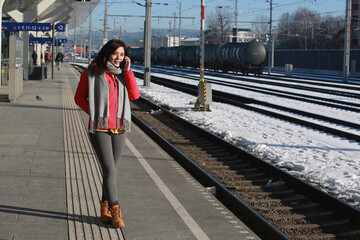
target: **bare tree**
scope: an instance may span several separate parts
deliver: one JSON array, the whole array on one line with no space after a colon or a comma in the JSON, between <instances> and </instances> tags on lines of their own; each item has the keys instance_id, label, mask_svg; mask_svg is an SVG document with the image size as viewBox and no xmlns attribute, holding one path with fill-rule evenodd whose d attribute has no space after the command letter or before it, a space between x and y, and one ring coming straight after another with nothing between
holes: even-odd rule
<instances>
[{"instance_id":1,"label":"bare tree","mask_svg":"<svg viewBox=\"0 0 360 240\"><path fill-rule=\"evenodd\" d=\"M258 39L261 41L268 41L269 33L269 17L263 16L258 16L256 17L255 17L254 21L252 24L252 28L253 28L257 38Z\"/></svg>"},{"instance_id":2,"label":"bare tree","mask_svg":"<svg viewBox=\"0 0 360 240\"><path fill-rule=\"evenodd\" d=\"M232 17L230 12L228 9L224 8L217 8L215 12L210 13L207 18L208 20L208 30L209 30L215 35L216 39L213 43L224 43L229 41L230 29L230 22Z\"/></svg>"},{"instance_id":3,"label":"bare tree","mask_svg":"<svg viewBox=\"0 0 360 240\"><path fill-rule=\"evenodd\" d=\"M306 8L300 8L300 9L291 14L287 13L283 14L280 18L280 21L278 25L278 36L277 38L280 43L282 48L296 49L299 48L305 49L312 48L331 48L332 46L330 39L343 27L345 22L343 17L335 17L329 16L321 17L319 13L309 10Z\"/></svg>"}]
</instances>

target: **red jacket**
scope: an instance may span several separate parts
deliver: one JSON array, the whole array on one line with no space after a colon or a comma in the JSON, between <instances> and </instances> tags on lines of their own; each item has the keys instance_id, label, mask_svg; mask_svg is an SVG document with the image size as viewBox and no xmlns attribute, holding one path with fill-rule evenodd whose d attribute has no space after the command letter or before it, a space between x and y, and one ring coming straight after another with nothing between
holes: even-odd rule
<instances>
[{"instance_id":1,"label":"red jacket","mask_svg":"<svg viewBox=\"0 0 360 240\"><path fill-rule=\"evenodd\" d=\"M109 116L108 129L116 129L116 112L117 110L115 106L115 98L118 107L118 82L114 79L113 75L106 71L106 78L108 83L109 93ZM88 91L88 84L87 69L81 75L80 80L75 95L74 99L76 104L84 111L89 115ZM123 73L129 98L129 100L135 100L139 98L140 94L138 86L132 70Z\"/></svg>"}]
</instances>

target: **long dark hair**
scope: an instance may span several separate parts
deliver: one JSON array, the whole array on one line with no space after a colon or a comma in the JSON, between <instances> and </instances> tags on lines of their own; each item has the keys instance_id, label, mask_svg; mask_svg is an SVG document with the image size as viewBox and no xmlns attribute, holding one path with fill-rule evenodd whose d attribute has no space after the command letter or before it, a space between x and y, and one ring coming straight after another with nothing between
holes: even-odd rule
<instances>
[{"instance_id":1,"label":"long dark hair","mask_svg":"<svg viewBox=\"0 0 360 240\"><path fill-rule=\"evenodd\" d=\"M124 42L118 39L115 39L108 41L101 49L97 55L88 67L88 71L89 71L94 75L98 75L103 74L106 69L106 64L108 60L110 55L114 53L119 47L123 47L125 51L125 55L127 56L128 54L128 50Z\"/></svg>"}]
</instances>

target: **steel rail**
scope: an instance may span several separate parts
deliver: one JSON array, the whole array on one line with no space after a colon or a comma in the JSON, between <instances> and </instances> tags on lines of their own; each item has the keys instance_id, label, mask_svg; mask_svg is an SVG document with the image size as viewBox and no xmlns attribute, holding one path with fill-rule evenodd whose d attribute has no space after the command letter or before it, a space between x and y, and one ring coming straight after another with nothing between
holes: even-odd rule
<instances>
[{"instance_id":1,"label":"steel rail","mask_svg":"<svg viewBox=\"0 0 360 240\"><path fill-rule=\"evenodd\" d=\"M275 108L309 117L315 118L349 127L360 129L360 125L358 124L340 120L306 112L298 110L280 106L257 100L218 91L213 90L212 92L213 100L222 102L230 104L246 109L281 119L298 124L329 133L340 137L344 137L350 140L360 142L360 135L358 135L329 127L318 124L308 121L278 113L273 112L263 109L248 105L247 103L255 103L257 104ZM197 96L198 90L196 86L179 82L152 76L152 82L156 83ZM141 73L135 73L136 76L141 77Z\"/></svg>"}]
</instances>

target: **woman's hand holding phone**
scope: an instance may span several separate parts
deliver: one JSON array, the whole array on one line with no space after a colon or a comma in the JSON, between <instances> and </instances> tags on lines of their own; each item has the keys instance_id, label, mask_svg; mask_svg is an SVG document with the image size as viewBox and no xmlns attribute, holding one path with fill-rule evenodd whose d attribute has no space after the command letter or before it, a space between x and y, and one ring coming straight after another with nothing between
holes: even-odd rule
<instances>
[{"instance_id":1,"label":"woman's hand holding phone","mask_svg":"<svg viewBox=\"0 0 360 240\"><path fill-rule=\"evenodd\" d=\"M130 70L131 62L130 58L127 56L125 56L123 62L122 61L121 66L122 70L126 72Z\"/></svg>"}]
</instances>

